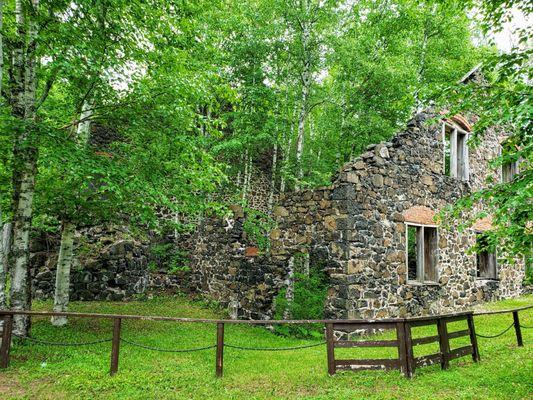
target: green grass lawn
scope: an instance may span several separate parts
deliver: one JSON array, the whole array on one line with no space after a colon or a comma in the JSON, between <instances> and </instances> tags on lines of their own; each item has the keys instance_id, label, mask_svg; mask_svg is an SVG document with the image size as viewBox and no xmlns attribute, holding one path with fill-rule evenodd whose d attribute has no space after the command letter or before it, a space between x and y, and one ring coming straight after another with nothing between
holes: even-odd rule
<instances>
[{"instance_id":1,"label":"green grass lawn","mask_svg":"<svg viewBox=\"0 0 533 400\"><path fill-rule=\"evenodd\" d=\"M111 344L106 343L85 347L54 347L32 343L16 344L13 349L10 368L0 372L0 399L221 399L407 399L533 399L533 329L523 329L524 347L517 347L513 328L497 339L478 339L482 362L474 364L470 356L452 361L449 370L441 371L439 365L418 369L413 380L404 379L398 371L375 371L343 372L331 377L327 374L325 346L291 351L266 352L224 349L224 378L215 378L215 349L191 353L162 353L133 347L125 343L121 345L119 373L113 377L108 376ZM122 337L148 345L169 348L199 347L215 343L216 329L215 325L125 320L122 327ZM123 303L97 302L71 304L70 311L212 318L221 317L217 312L180 297L160 297L152 300ZM46 318L34 318L33 337L54 341L86 341L111 337L111 321L82 318L72 319L66 328L53 328ZM230 344L248 346L291 346L313 342L280 337L260 327L228 325L225 334L225 341ZM475 317L477 333L488 335L500 332L512 322L512 314ZM351 358L396 357L394 349L380 348L360 348L337 351L338 356ZM533 295L524 298L489 304L486 309L514 308L533 303ZM436 343L415 348L415 356L436 352ZM522 325L533 326L533 309L521 313ZM415 328L414 337L428 335L432 327ZM51 309L51 303L37 303L35 309ZM459 347L467 338L452 340L453 347ZM458 323L457 330L465 328Z\"/></svg>"}]
</instances>

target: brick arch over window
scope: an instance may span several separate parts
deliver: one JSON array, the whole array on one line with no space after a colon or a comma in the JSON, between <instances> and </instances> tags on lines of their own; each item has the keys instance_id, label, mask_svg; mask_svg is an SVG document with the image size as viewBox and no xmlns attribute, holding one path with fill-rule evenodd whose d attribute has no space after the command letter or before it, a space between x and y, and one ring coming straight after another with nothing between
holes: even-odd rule
<instances>
[{"instance_id":1,"label":"brick arch over window","mask_svg":"<svg viewBox=\"0 0 533 400\"><path fill-rule=\"evenodd\" d=\"M448 118L443 118L444 121L459 126L459 127L467 132L471 132L472 130L472 126L465 117L459 114L457 114L453 116Z\"/></svg>"},{"instance_id":2,"label":"brick arch over window","mask_svg":"<svg viewBox=\"0 0 533 400\"><path fill-rule=\"evenodd\" d=\"M402 212L405 222L418 224L423 225L435 225L436 223L434 218L436 214L433 210L425 206L414 206Z\"/></svg>"},{"instance_id":3,"label":"brick arch over window","mask_svg":"<svg viewBox=\"0 0 533 400\"><path fill-rule=\"evenodd\" d=\"M473 229L478 232L483 232L494 229L493 228L492 216L487 216L476 221L473 225Z\"/></svg>"}]
</instances>

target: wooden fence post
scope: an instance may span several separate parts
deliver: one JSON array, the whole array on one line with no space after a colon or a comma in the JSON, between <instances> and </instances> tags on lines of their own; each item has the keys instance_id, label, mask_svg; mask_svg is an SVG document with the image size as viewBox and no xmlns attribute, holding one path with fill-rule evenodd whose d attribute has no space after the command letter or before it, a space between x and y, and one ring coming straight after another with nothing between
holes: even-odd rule
<instances>
[{"instance_id":1,"label":"wooden fence post","mask_svg":"<svg viewBox=\"0 0 533 400\"><path fill-rule=\"evenodd\" d=\"M404 325L405 350L406 356L406 377L411 378L413 377L415 370L415 364L413 351L412 338L411 327L408 322L405 322Z\"/></svg>"},{"instance_id":2,"label":"wooden fence post","mask_svg":"<svg viewBox=\"0 0 533 400\"><path fill-rule=\"evenodd\" d=\"M326 332L327 350L328 375L334 375L336 372L335 362L334 349L334 340L333 323L326 323Z\"/></svg>"},{"instance_id":3,"label":"wooden fence post","mask_svg":"<svg viewBox=\"0 0 533 400\"><path fill-rule=\"evenodd\" d=\"M217 323L217 336L216 359L216 377L222 377L223 373L223 364L224 342L224 323Z\"/></svg>"},{"instance_id":4,"label":"wooden fence post","mask_svg":"<svg viewBox=\"0 0 533 400\"><path fill-rule=\"evenodd\" d=\"M447 332L447 328L445 319L439 318L437 320L437 324L439 339L439 344L441 355L441 369L449 369L449 358L448 358L450 350L449 345L449 340Z\"/></svg>"},{"instance_id":5,"label":"wooden fence post","mask_svg":"<svg viewBox=\"0 0 533 400\"><path fill-rule=\"evenodd\" d=\"M3 331L1 344L0 349L0 368L7 368L9 365L9 358L11 345L13 324L13 315L5 315L4 318Z\"/></svg>"},{"instance_id":6,"label":"wooden fence post","mask_svg":"<svg viewBox=\"0 0 533 400\"><path fill-rule=\"evenodd\" d=\"M119 358L120 342L121 322L121 318L114 318L113 334L112 345L111 360L110 375L112 376L116 374L118 370Z\"/></svg>"},{"instance_id":7,"label":"wooden fence post","mask_svg":"<svg viewBox=\"0 0 533 400\"><path fill-rule=\"evenodd\" d=\"M398 345L398 353L401 371L404 376L409 377L408 370L407 349L407 345L405 335L405 322L397 322L396 325L396 333Z\"/></svg>"},{"instance_id":8,"label":"wooden fence post","mask_svg":"<svg viewBox=\"0 0 533 400\"><path fill-rule=\"evenodd\" d=\"M468 314L467 319L469 331L469 334L473 352L472 353L472 357L474 362L476 362L480 361L479 348L478 349L477 339L475 331L475 326L474 321L473 314Z\"/></svg>"},{"instance_id":9,"label":"wooden fence post","mask_svg":"<svg viewBox=\"0 0 533 400\"><path fill-rule=\"evenodd\" d=\"M513 311L513 317L515 332L516 333L517 343L519 347L523 347L523 342L520 324L519 320L518 311Z\"/></svg>"}]
</instances>

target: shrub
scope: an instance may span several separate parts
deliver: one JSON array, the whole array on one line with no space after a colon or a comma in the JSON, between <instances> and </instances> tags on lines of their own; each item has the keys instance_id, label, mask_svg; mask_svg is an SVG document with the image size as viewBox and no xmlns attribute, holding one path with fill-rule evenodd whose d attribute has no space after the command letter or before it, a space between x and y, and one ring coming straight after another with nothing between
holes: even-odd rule
<instances>
[{"instance_id":1,"label":"shrub","mask_svg":"<svg viewBox=\"0 0 533 400\"><path fill-rule=\"evenodd\" d=\"M292 319L320 319L324 318L324 306L327 295L327 276L322 266L315 267L310 267L308 275L297 271L294 276L294 299L290 303L286 298L287 288L282 289L275 299L275 319L283 319L286 310ZM307 325L276 325L275 331L283 336L310 337L323 337L323 326L319 324L309 324Z\"/></svg>"},{"instance_id":2,"label":"shrub","mask_svg":"<svg viewBox=\"0 0 533 400\"><path fill-rule=\"evenodd\" d=\"M273 230L276 226L275 221L268 215L260 211L250 209L246 209L246 217L243 225L243 229L249 241L263 251L268 251L270 247L270 240L268 236L271 230Z\"/></svg>"},{"instance_id":3,"label":"shrub","mask_svg":"<svg viewBox=\"0 0 533 400\"><path fill-rule=\"evenodd\" d=\"M149 268L152 270L156 270L158 268L162 268L171 274L190 270L188 254L185 250L181 249L173 243L163 243L152 245L150 249L150 255L152 259L149 264Z\"/></svg>"}]
</instances>

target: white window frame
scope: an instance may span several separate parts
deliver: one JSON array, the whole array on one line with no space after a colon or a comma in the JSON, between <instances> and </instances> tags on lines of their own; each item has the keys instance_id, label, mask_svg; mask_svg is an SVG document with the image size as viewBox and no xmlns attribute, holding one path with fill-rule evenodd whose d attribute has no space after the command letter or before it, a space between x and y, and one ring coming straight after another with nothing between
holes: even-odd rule
<instances>
[{"instance_id":1,"label":"white window frame","mask_svg":"<svg viewBox=\"0 0 533 400\"><path fill-rule=\"evenodd\" d=\"M469 137L469 133L456 125L444 121L442 124L441 132L443 148L443 173L447 174L445 170L446 166L446 135L450 134L450 169L449 176L465 181L469 181L470 175L469 152L468 143ZM459 157L460 153L462 156L463 166L459 165ZM463 136L461 139L459 135Z\"/></svg>"},{"instance_id":2,"label":"white window frame","mask_svg":"<svg viewBox=\"0 0 533 400\"><path fill-rule=\"evenodd\" d=\"M406 280L408 284L421 284L438 285L440 277L438 265L439 265L439 248L438 244L439 240L439 232L438 225L430 224L422 224L411 222L405 222L405 258ZM436 264L434 265L436 278L435 280L424 280L424 250L420 256L422 258L422 262L420 263L417 262L417 277L422 277L422 279L418 278L414 280L409 278L409 232L408 230L409 226L420 227L421 237L424 237L424 227L434 228L436 232L436 242L437 244L435 250ZM418 234L418 228L417 231Z\"/></svg>"}]
</instances>

